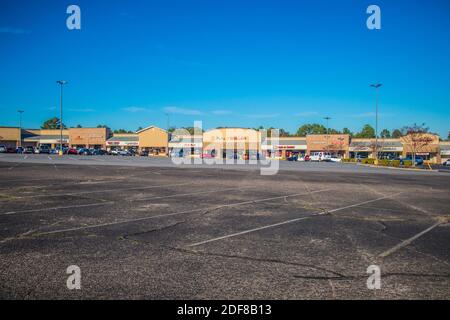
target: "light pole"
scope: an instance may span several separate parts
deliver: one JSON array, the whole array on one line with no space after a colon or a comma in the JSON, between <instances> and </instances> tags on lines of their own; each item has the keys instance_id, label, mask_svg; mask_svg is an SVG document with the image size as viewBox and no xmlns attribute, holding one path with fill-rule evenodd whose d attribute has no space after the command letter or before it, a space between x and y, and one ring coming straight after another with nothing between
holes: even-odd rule
<instances>
[{"instance_id":1,"label":"light pole","mask_svg":"<svg viewBox=\"0 0 450 320\"><path fill-rule=\"evenodd\" d=\"M328 116L323 118L327 121L326 134L327 132L326 139L327 146L326 149L327 147L327 152L329 152L328 148L329 150L329 120L332 118Z\"/></svg>"},{"instance_id":2,"label":"light pole","mask_svg":"<svg viewBox=\"0 0 450 320\"><path fill-rule=\"evenodd\" d=\"M19 147L23 146L22 145L22 114L25 112L22 110L18 110L19 116Z\"/></svg>"},{"instance_id":3,"label":"light pole","mask_svg":"<svg viewBox=\"0 0 450 320\"><path fill-rule=\"evenodd\" d=\"M170 136L170 114L168 113L165 114L167 118L167 136L168 134L167 141L167 145L166 154L169 158L170 156L169 150Z\"/></svg>"},{"instance_id":4,"label":"light pole","mask_svg":"<svg viewBox=\"0 0 450 320\"><path fill-rule=\"evenodd\" d=\"M67 81L63 80L58 80L57 83L58 84L60 85L60 146L59 155L62 156L63 154L63 149L62 145L63 141L63 115L62 111L63 105L63 86L68 83Z\"/></svg>"},{"instance_id":5,"label":"light pole","mask_svg":"<svg viewBox=\"0 0 450 320\"><path fill-rule=\"evenodd\" d=\"M379 92L379 88L383 85L380 83L376 83L378 84L371 84L370 86L376 89L376 116L375 135L375 160L377 165L378 163L378 108Z\"/></svg>"}]
</instances>

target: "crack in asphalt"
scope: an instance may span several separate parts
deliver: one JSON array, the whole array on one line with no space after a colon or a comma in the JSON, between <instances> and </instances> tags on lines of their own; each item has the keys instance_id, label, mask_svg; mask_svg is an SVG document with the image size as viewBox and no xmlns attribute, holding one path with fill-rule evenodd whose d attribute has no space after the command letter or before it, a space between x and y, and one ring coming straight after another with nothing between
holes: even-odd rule
<instances>
[{"instance_id":1,"label":"crack in asphalt","mask_svg":"<svg viewBox=\"0 0 450 320\"><path fill-rule=\"evenodd\" d=\"M340 277L344 277L345 275L335 271L314 265L309 264L305 264L294 262L284 261L279 259L259 258L246 256L236 255L232 255L208 252L175 247L167 246L161 246L171 250L195 255L206 256L220 257L224 258L237 259L252 261L262 262L275 263L290 266L297 266L314 269L319 271L326 272L333 274Z\"/></svg>"}]
</instances>

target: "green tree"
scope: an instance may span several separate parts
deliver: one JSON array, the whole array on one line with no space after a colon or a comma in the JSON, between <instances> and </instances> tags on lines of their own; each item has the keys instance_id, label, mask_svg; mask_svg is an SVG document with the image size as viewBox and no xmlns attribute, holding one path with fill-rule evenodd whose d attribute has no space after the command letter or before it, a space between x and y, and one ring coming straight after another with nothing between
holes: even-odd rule
<instances>
[{"instance_id":1,"label":"green tree","mask_svg":"<svg viewBox=\"0 0 450 320\"><path fill-rule=\"evenodd\" d=\"M96 128L109 128L107 125L103 124L104 125L100 124L96 126L98 127Z\"/></svg>"},{"instance_id":2,"label":"green tree","mask_svg":"<svg viewBox=\"0 0 450 320\"><path fill-rule=\"evenodd\" d=\"M297 135L301 136L305 136L311 134L324 134L327 132L327 128L324 126L320 124L315 124L306 124L301 126L297 131ZM331 128L330 131L331 133Z\"/></svg>"},{"instance_id":3,"label":"green tree","mask_svg":"<svg viewBox=\"0 0 450 320\"><path fill-rule=\"evenodd\" d=\"M41 129L59 129L60 127L60 122L59 118L55 117L52 118L47 120L41 125ZM63 123L62 126L65 130L67 128Z\"/></svg>"},{"instance_id":4,"label":"green tree","mask_svg":"<svg viewBox=\"0 0 450 320\"><path fill-rule=\"evenodd\" d=\"M391 138L395 138L397 139L401 137L402 135L401 131L398 129L394 129L391 136L393 137Z\"/></svg>"},{"instance_id":5,"label":"green tree","mask_svg":"<svg viewBox=\"0 0 450 320\"><path fill-rule=\"evenodd\" d=\"M362 128L362 130L354 136L357 138L374 138L375 136L375 131L373 127L371 125L367 124Z\"/></svg>"},{"instance_id":6,"label":"green tree","mask_svg":"<svg viewBox=\"0 0 450 320\"><path fill-rule=\"evenodd\" d=\"M450 142L450 131L448 134L447 140L449 140Z\"/></svg>"},{"instance_id":7,"label":"green tree","mask_svg":"<svg viewBox=\"0 0 450 320\"><path fill-rule=\"evenodd\" d=\"M81 128L83 127L79 124L75 127L77 128Z\"/></svg>"},{"instance_id":8,"label":"green tree","mask_svg":"<svg viewBox=\"0 0 450 320\"><path fill-rule=\"evenodd\" d=\"M351 132L349 128L345 127L344 129L343 127L342 133L345 134L350 135L351 138L353 136L353 132Z\"/></svg>"},{"instance_id":9,"label":"green tree","mask_svg":"<svg viewBox=\"0 0 450 320\"><path fill-rule=\"evenodd\" d=\"M389 130L387 129L383 129L380 134L380 137L383 138L391 138L391 134Z\"/></svg>"}]
</instances>

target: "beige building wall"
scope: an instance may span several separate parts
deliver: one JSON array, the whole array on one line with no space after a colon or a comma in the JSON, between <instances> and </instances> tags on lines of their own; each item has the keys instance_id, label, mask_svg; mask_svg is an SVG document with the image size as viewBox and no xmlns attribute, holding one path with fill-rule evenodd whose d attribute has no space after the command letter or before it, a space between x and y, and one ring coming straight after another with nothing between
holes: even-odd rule
<instances>
[{"instance_id":1,"label":"beige building wall","mask_svg":"<svg viewBox=\"0 0 450 320\"><path fill-rule=\"evenodd\" d=\"M106 141L111 135L109 128L72 128L68 130L69 134L69 141L70 147L77 146L91 147L96 146L101 146L102 148L106 148Z\"/></svg>"},{"instance_id":2,"label":"beige building wall","mask_svg":"<svg viewBox=\"0 0 450 320\"><path fill-rule=\"evenodd\" d=\"M350 136L346 134L332 134L328 135L324 134L319 134L315 135L309 135L306 137L307 145L307 153L323 151L338 152L344 155L344 157L348 158L349 154Z\"/></svg>"},{"instance_id":3,"label":"beige building wall","mask_svg":"<svg viewBox=\"0 0 450 320\"><path fill-rule=\"evenodd\" d=\"M11 147L15 147L19 146L20 135L20 131L19 128L9 127L0 127L0 145L3 145L8 148Z\"/></svg>"},{"instance_id":4,"label":"beige building wall","mask_svg":"<svg viewBox=\"0 0 450 320\"><path fill-rule=\"evenodd\" d=\"M261 148L261 136L260 132L253 129L239 128L220 128L208 131L203 134L203 149L210 152L214 149L218 156L226 152L248 153L249 151L260 152Z\"/></svg>"},{"instance_id":5,"label":"beige building wall","mask_svg":"<svg viewBox=\"0 0 450 320\"><path fill-rule=\"evenodd\" d=\"M144 149L149 151L155 155L163 155L167 154L168 142L168 133L164 130L154 126L152 126L141 130L137 132L139 139L139 149L142 150Z\"/></svg>"}]
</instances>

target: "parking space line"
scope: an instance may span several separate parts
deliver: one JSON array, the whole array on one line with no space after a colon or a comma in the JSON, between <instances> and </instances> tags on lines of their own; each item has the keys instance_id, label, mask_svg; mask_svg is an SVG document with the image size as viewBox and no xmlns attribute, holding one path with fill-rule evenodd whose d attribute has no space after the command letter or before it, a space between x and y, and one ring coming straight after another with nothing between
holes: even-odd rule
<instances>
[{"instance_id":1,"label":"parking space line","mask_svg":"<svg viewBox=\"0 0 450 320\"><path fill-rule=\"evenodd\" d=\"M24 199L32 198L49 197L67 196L78 195L86 194L99 193L111 192L120 191L141 190L143 190L156 188L171 187L176 186L191 185L194 183L191 182L187 183L170 184L166 185L155 185L143 187L136 187L124 188L112 189L100 190L84 191L68 193L60 194L45 195L43 194L39 195L21 196L15 198Z\"/></svg>"},{"instance_id":2,"label":"parking space line","mask_svg":"<svg viewBox=\"0 0 450 320\"><path fill-rule=\"evenodd\" d=\"M358 203L338 208L330 210L325 210L318 213L312 214L310 216L297 218L284 221L277 223L264 226L243 231L207 240L191 244L185 247L193 247L202 245L208 243L217 241L250 233L279 226L296 222L318 216L340 211L346 209L359 206L365 204L374 202L395 197L403 192L397 193L393 195L385 196L379 198Z\"/></svg>"},{"instance_id":3,"label":"parking space line","mask_svg":"<svg viewBox=\"0 0 450 320\"><path fill-rule=\"evenodd\" d=\"M424 235L443 223L444 222L440 221L434 224L428 228L415 235L412 237L401 242L395 246L385 251L379 255L380 258L384 258L392 254L406 246L410 244L415 240Z\"/></svg>"},{"instance_id":4,"label":"parking space line","mask_svg":"<svg viewBox=\"0 0 450 320\"><path fill-rule=\"evenodd\" d=\"M109 201L107 202L103 202L91 204L74 205L70 206L65 206L53 207L47 208L33 209L18 211L12 211L8 212L0 213L0 216L16 214L21 213L26 213L44 211L48 211L64 209L76 208L85 207L89 207L105 205L111 204L115 203L113 201Z\"/></svg>"},{"instance_id":5,"label":"parking space line","mask_svg":"<svg viewBox=\"0 0 450 320\"><path fill-rule=\"evenodd\" d=\"M233 207L255 203L265 202L270 201L294 197L327 191L331 191L333 189L322 189L308 192L279 196L267 198L251 200L229 204L189 210L178 212L171 213L139 218L113 222L94 225L79 227L64 229L57 230L35 234L35 236L48 235L89 229L98 228L109 226L129 223L141 221L158 218L165 217L173 216L183 214L198 212L215 210L217 209Z\"/></svg>"},{"instance_id":6,"label":"parking space line","mask_svg":"<svg viewBox=\"0 0 450 320\"><path fill-rule=\"evenodd\" d=\"M134 201L143 201L161 199L172 198L177 197L181 197L193 195L207 194L221 192L239 190L243 189L256 188L253 186L245 186L241 187L237 187L233 188L221 189L207 191L193 192L191 193L177 194L165 196L161 196L145 198L141 198L133 200Z\"/></svg>"}]
</instances>

